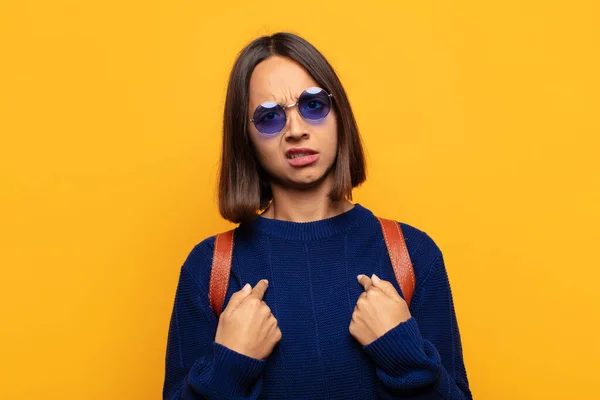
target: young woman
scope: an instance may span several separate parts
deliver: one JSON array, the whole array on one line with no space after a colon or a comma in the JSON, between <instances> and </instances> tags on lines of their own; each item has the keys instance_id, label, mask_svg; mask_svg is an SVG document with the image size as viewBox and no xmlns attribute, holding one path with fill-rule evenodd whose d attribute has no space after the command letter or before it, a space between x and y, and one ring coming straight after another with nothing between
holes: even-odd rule
<instances>
[{"instance_id":1,"label":"young woman","mask_svg":"<svg viewBox=\"0 0 600 400\"><path fill-rule=\"evenodd\" d=\"M417 281L410 309L396 280L378 219L365 207L350 202L352 189L365 180L365 163L358 130L347 96L336 74L322 54L302 38L287 32L258 38L242 50L231 72L225 106L219 199L222 217L239 224L235 231L231 273L221 316L215 316L208 298L215 237L206 238L193 249L181 269L169 331L163 398L168 399L471 399L462 355L461 344L449 283L441 251L426 233L400 222Z\"/></svg>"}]
</instances>

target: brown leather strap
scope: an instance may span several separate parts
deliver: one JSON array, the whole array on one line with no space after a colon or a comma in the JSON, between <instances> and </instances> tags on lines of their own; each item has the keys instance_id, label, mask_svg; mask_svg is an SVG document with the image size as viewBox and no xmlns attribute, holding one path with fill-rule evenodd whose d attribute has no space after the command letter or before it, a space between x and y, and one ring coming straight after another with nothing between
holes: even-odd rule
<instances>
[{"instance_id":1,"label":"brown leather strap","mask_svg":"<svg viewBox=\"0 0 600 400\"><path fill-rule=\"evenodd\" d=\"M385 241L396 278L404 296L405 300L409 306L411 301L415 286L415 280L413 267L410 258L403 235L399 226L398 222L377 217L381 225Z\"/></svg>"},{"instance_id":2,"label":"brown leather strap","mask_svg":"<svg viewBox=\"0 0 600 400\"><path fill-rule=\"evenodd\" d=\"M217 235L215 241L212 266L210 279L209 294L209 301L212 309L218 318L222 311L230 276L231 265L233 250L234 229Z\"/></svg>"},{"instance_id":3,"label":"brown leather strap","mask_svg":"<svg viewBox=\"0 0 600 400\"><path fill-rule=\"evenodd\" d=\"M415 280L413 267L409 255L403 235L397 222L392 220L378 218L381 225L386 245L397 281L402 291L405 300L409 306L411 301L415 286ZM229 281L233 249L234 229L217 235L215 241L209 289L209 298L210 306L218 318L221 314Z\"/></svg>"}]
</instances>

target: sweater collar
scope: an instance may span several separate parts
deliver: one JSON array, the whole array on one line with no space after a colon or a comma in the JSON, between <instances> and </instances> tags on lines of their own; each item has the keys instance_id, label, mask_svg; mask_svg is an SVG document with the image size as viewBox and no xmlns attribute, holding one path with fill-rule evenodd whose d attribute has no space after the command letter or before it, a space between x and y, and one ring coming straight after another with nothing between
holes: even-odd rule
<instances>
[{"instance_id":1,"label":"sweater collar","mask_svg":"<svg viewBox=\"0 0 600 400\"><path fill-rule=\"evenodd\" d=\"M272 236L290 240L316 240L334 236L341 233L349 231L368 219L373 216L371 211L356 203L353 208L345 212L332 217L320 220L307 222L293 222L268 218L258 215L254 221L248 224L248 228L259 231L265 234Z\"/></svg>"}]
</instances>

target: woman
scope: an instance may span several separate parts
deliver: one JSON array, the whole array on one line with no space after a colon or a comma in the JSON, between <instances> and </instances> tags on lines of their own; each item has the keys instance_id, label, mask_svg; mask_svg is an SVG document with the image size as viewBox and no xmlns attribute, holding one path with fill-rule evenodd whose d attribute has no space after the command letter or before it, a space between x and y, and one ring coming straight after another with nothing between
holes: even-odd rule
<instances>
[{"instance_id":1,"label":"woman","mask_svg":"<svg viewBox=\"0 0 600 400\"><path fill-rule=\"evenodd\" d=\"M254 40L240 53L231 73L225 105L223 145L219 191L220 211L223 217L238 224L225 306L218 319L209 304L209 284L215 237L204 240L193 249L181 269L168 338L164 399L373 399L378 398L471 399L450 288L440 248L424 232L405 224L400 224L414 268L416 286L410 309L404 301L390 262L378 220L367 208L350 202L352 189L365 180L365 163L357 126L343 87L328 61L310 44L294 34L282 33Z\"/></svg>"}]
</instances>

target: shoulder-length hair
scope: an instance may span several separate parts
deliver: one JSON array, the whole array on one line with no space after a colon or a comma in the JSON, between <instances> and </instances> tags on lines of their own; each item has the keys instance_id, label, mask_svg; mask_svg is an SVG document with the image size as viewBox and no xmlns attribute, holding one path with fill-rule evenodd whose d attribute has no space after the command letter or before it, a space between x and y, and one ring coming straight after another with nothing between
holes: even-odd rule
<instances>
[{"instance_id":1,"label":"shoulder-length hair","mask_svg":"<svg viewBox=\"0 0 600 400\"><path fill-rule=\"evenodd\" d=\"M334 109L337 115L338 146L336 159L330 173L334 174L334 185L329 196L334 202L343 198L352 199L352 189L366 180L366 166L359 131L348 98L340 81L333 68L321 53L311 44L295 34L281 32L270 36L262 36L249 43L239 54L230 73L224 110L222 152L218 191L219 209L222 217L234 223L249 222L256 218L258 212L265 208L273 198L268 177L260 164L249 136L248 123L249 82L253 71L260 62L274 55L287 57L299 63L320 86L332 94Z\"/></svg>"}]
</instances>

